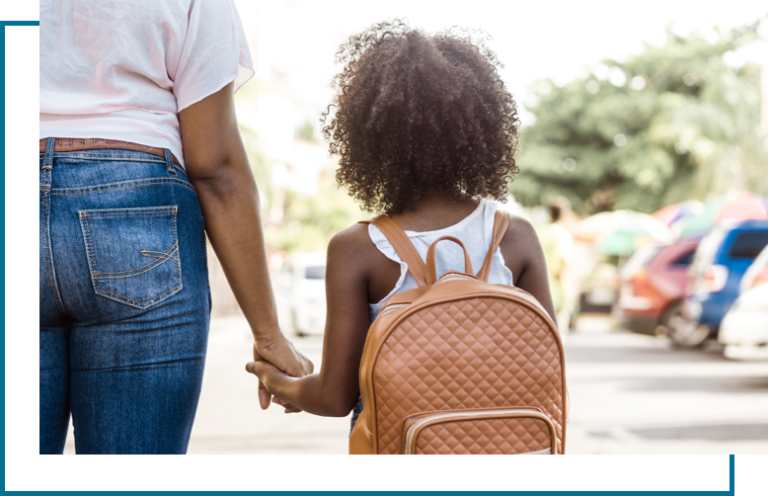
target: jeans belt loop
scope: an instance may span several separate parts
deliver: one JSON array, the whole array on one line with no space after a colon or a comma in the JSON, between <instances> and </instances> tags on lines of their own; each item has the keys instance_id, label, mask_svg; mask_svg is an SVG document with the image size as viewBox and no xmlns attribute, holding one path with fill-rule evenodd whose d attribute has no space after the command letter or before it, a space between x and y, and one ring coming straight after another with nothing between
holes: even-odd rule
<instances>
[{"instance_id":1,"label":"jeans belt loop","mask_svg":"<svg viewBox=\"0 0 768 496\"><path fill-rule=\"evenodd\" d=\"M167 167L167 171L171 174L176 174L176 172L171 152L168 148L165 148L164 151L165 158Z\"/></svg>"},{"instance_id":2,"label":"jeans belt loop","mask_svg":"<svg viewBox=\"0 0 768 496\"><path fill-rule=\"evenodd\" d=\"M48 137L46 140L46 148L42 170L52 170L52 164L54 151L55 139L54 137Z\"/></svg>"}]
</instances>

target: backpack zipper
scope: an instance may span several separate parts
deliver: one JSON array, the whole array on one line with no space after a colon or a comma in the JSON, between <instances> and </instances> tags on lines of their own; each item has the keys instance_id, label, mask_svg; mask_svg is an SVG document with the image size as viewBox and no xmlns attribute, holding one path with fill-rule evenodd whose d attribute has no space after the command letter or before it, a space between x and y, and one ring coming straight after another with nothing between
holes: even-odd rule
<instances>
[{"instance_id":1,"label":"backpack zipper","mask_svg":"<svg viewBox=\"0 0 768 496\"><path fill-rule=\"evenodd\" d=\"M478 420L486 418L502 418L533 417L544 421L550 429L552 443L550 448L535 451L525 454L541 454L556 453L557 440L554 427L551 420L548 416L537 410L529 409L508 409L504 410L469 411L457 412L448 412L440 414L428 415L415 421L414 423L407 427L403 449L403 454L415 454L415 443L414 438L422 430L430 425L447 421L467 419Z\"/></svg>"}]
</instances>

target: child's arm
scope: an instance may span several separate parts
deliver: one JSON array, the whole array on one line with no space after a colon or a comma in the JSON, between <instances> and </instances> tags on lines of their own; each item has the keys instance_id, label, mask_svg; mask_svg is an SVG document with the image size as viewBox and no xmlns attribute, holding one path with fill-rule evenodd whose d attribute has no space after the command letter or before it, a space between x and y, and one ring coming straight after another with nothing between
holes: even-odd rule
<instances>
[{"instance_id":1,"label":"child's arm","mask_svg":"<svg viewBox=\"0 0 768 496\"><path fill-rule=\"evenodd\" d=\"M290 377L266 362L250 362L246 367L248 371L258 376L264 385L272 394L302 410L321 416L346 416L353 408L359 397L358 372L369 323L368 294L369 267L372 254L370 250L377 250L367 235L367 225L355 225L335 235L329 244L326 274L327 318L323 349L322 370L318 373L299 378Z\"/></svg>"},{"instance_id":2,"label":"child's arm","mask_svg":"<svg viewBox=\"0 0 768 496\"><path fill-rule=\"evenodd\" d=\"M550 291L546 260L538 238L534 229L529 222L519 217L512 216L508 229L500 245L500 249L505 260L507 266L512 272L514 279L514 285L532 294L543 306L555 323L557 323L556 314Z\"/></svg>"}]
</instances>

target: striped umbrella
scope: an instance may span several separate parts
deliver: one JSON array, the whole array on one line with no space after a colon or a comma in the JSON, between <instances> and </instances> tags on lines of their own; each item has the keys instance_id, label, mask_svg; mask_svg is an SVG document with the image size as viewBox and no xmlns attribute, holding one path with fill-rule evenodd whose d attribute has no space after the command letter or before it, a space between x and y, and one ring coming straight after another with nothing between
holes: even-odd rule
<instances>
[{"instance_id":1,"label":"striped umbrella","mask_svg":"<svg viewBox=\"0 0 768 496\"><path fill-rule=\"evenodd\" d=\"M674 230L679 231L678 238L687 239L701 237L710 231L713 227L748 220L768 219L768 199L749 193L744 193L733 198L719 197L706 202L704 211L698 215L690 217L676 224Z\"/></svg>"},{"instance_id":2,"label":"striped umbrella","mask_svg":"<svg viewBox=\"0 0 768 496\"><path fill-rule=\"evenodd\" d=\"M695 201L686 201L676 204L670 205L659 210L652 215L668 227L672 227L676 223L696 215L701 214L704 210L704 206L701 202Z\"/></svg>"},{"instance_id":3,"label":"striped umbrella","mask_svg":"<svg viewBox=\"0 0 768 496\"><path fill-rule=\"evenodd\" d=\"M600 213L579 222L576 228L576 237L584 241L591 242L599 252L611 255L622 256L629 256L641 245L649 241L670 242L673 238L669 229L659 220L649 215L637 212L625 210L616 210L618 211Z\"/></svg>"}]
</instances>

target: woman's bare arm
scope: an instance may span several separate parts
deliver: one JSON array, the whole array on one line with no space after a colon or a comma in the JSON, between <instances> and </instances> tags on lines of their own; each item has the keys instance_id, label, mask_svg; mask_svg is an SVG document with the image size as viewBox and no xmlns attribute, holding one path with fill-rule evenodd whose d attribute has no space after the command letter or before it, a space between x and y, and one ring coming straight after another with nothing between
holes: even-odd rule
<instances>
[{"instance_id":1,"label":"woman's bare arm","mask_svg":"<svg viewBox=\"0 0 768 496\"><path fill-rule=\"evenodd\" d=\"M294 348L279 329L275 304L270 281L261 221L258 189L240 136L235 113L232 82L218 92L181 111L179 115L181 135L187 174L197 191L209 239L220 261L232 290L250 325L255 339L254 347L255 359L264 358L292 376L302 376L313 371L313 364ZM269 406L269 396L261 392L262 408Z\"/></svg>"}]
</instances>

